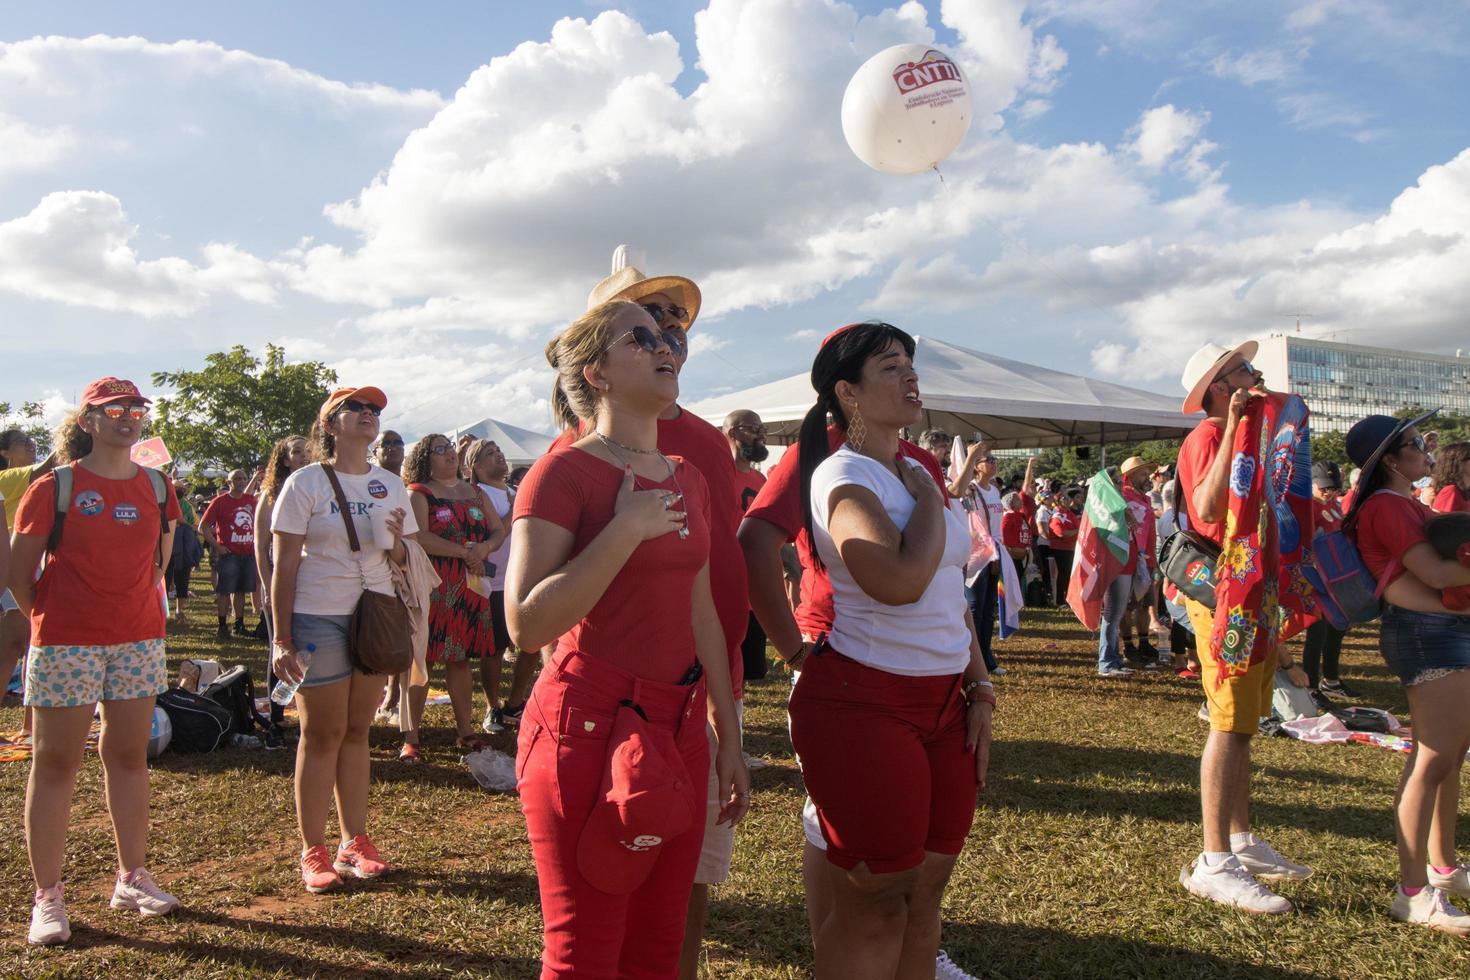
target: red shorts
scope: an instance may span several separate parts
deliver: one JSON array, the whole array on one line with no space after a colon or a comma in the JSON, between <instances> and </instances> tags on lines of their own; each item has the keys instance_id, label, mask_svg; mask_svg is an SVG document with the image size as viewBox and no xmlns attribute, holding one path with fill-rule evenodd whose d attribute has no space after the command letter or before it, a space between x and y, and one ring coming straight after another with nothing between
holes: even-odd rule
<instances>
[{"instance_id":1,"label":"red shorts","mask_svg":"<svg viewBox=\"0 0 1470 980\"><path fill-rule=\"evenodd\" d=\"M806 660L789 705L792 738L808 793L816 806L829 861L849 870L862 862L873 873L893 873L919 866L926 852L955 855L961 851L976 809L975 756L965 748L965 709L960 688L962 675L915 677L894 674L856 662L829 649Z\"/></svg>"},{"instance_id":2,"label":"red shorts","mask_svg":"<svg viewBox=\"0 0 1470 980\"><path fill-rule=\"evenodd\" d=\"M610 895L590 885L578 870L577 851L581 832L599 795L615 713L620 700L630 697L644 709L650 724L671 730L687 771L691 813L703 815L710 754L706 732L705 684L677 685L643 680L595 658L574 652L555 657L538 678L520 725L517 760L518 789L535 860L544 924L542 978L663 978L677 975L688 904L703 841L704 821L697 818L689 831L664 843L649 878L629 895Z\"/></svg>"}]
</instances>

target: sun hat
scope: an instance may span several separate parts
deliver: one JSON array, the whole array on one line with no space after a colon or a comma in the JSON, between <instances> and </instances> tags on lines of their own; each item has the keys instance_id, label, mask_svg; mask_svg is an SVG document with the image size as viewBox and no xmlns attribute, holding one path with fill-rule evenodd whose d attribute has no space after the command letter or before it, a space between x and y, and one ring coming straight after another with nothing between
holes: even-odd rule
<instances>
[{"instance_id":1,"label":"sun hat","mask_svg":"<svg viewBox=\"0 0 1470 980\"><path fill-rule=\"evenodd\" d=\"M577 863L581 875L598 890L614 895L630 894L648 877L664 844L689 830L694 825L689 778L669 732L648 725L637 708L624 701L614 719L600 790L578 840Z\"/></svg>"},{"instance_id":2,"label":"sun hat","mask_svg":"<svg viewBox=\"0 0 1470 980\"><path fill-rule=\"evenodd\" d=\"M1136 456L1132 456L1125 460L1120 468L1120 472L1125 476L1135 470L1148 467L1149 465L1142 457Z\"/></svg>"},{"instance_id":3,"label":"sun hat","mask_svg":"<svg viewBox=\"0 0 1470 980\"><path fill-rule=\"evenodd\" d=\"M630 245L619 245L613 254L611 274L600 281L589 293L587 306L589 310L615 298L625 299L637 302L646 297L662 292L688 311L688 320L682 325L686 331L691 329L701 306L701 291L692 280L679 276L665 276L649 277L637 267L635 251Z\"/></svg>"},{"instance_id":4,"label":"sun hat","mask_svg":"<svg viewBox=\"0 0 1470 980\"><path fill-rule=\"evenodd\" d=\"M374 405L381 410L385 408L388 402L386 395L380 388L372 386L347 387L334 390L323 403L320 412L320 418L325 419L333 415L343 402L354 399Z\"/></svg>"},{"instance_id":5,"label":"sun hat","mask_svg":"<svg viewBox=\"0 0 1470 980\"><path fill-rule=\"evenodd\" d=\"M139 401L146 404L151 404L151 400L143 396L133 381L108 376L97 380L88 385L81 395L81 404L96 406L118 401Z\"/></svg>"},{"instance_id":6,"label":"sun hat","mask_svg":"<svg viewBox=\"0 0 1470 980\"><path fill-rule=\"evenodd\" d=\"M1213 343L1207 343L1192 355L1187 362L1181 378L1181 383L1187 394L1182 406L1183 414L1189 415L1202 410L1205 389L1216 379L1219 371L1230 358L1238 355L1245 360L1251 360L1255 355L1259 346L1256 341L1247 341L1232 349Z\"/></svg>"},{"instance_id":7,"label":"sun hat","mask_svg":"<svg viewBox=\"0 0 1470 980\"><path fill-rule=\"evenodd\" d=\"M1372 477L1381 458L1404 431L1419 424L1438 413L1440 409L1436 408L1411 418L1401 419L1383 415L1369 415L1353 425L1345 438L1346 450L1350 459L1362 469L1358 485L1363 485Z\"/></svg>"}]
</instances>

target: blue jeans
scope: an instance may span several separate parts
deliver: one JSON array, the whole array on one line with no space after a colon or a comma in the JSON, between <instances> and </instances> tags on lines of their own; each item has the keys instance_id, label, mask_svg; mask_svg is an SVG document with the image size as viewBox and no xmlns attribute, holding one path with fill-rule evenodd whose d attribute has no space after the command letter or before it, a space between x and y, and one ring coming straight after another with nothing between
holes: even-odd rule
<instances>
[{"instance_id":1,"label":"blue jeans","mask_svg":"<svg viewBox=\"0 0 1470 980\"><path fill-rule=\"evenodd\" d=\"M1130 600L1134 578L1133 574L1119 574L1108 587L1103 598L1098 646L1098 670L1123 667L1124 665L1120 652L1120 629Z\"/></svg>"},{"instance_id":2,"label":"blue jeans","mask_svg":"<svg viewBox=\"0 0 1470 980\"><path fill-rule=\"evenodd\" d=\"M976 578L974 586L965 585L964 595L972 614L979 646L988 671L993 671L998 665L991 650L997 612L998 564L993 560L988 567Z\"/></svg>"}]
</instances>

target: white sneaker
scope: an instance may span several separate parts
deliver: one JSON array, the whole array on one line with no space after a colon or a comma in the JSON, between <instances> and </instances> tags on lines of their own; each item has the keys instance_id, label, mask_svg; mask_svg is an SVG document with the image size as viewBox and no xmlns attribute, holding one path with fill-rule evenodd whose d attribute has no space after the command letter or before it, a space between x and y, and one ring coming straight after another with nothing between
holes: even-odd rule
<instances>
[{"instance_id":1,"label":"white sneaker","mask_svg":"<svg viewBox=\"0 0 1470 980\"><path fill-rule=\"evenodd\" d=\"M1304 880L1312 875L1313 871L1310 867L1292 862L1283 857L1266 842L1258 838L1253 834L1248 834L1248 843L1239 849L1232 845L1232 852L1244 867L1256 877L1266 879Z\"/></svg>"},{"instance_id":2,"label":"white sneaker","mask_svg":"<svg viewBox=\"0 0 1470 980\"><path fill-rule=\"evenodd\" d=\"M1202 701L1196 716L1202 721L1209 723L1211 720L1208 701Z\"/></svg>"},{"instance_id":3,"label":"white sneaker","mask_svg":"<svg viewBox=\"0 0 1470 980\"><path fill-rule=\"evenodd\" d=\"M766 768L768 764L764 759L753 756L748 753L743 753L744 761L748 770L754 770Z\"/></svg>"},{"instance_id":4,"label":"white sneaker","mask_svg":"<svg viewBox=\"0 0 1470 980\"><path fill-rule=\"evenodd\" d=\"M1135 673L1131 668L1123 667L1103 667L1098 670L1097 676L1101 678L1115 678L1130 677Z\"/></svg>"},{"instance_id":5,"label":"white sneaker","mask_svg":"<svg viewBox=\"0 0 1470 980\"><path fill-rule=\"evenodd\" d=\"M1470 936L1470 917L1450 902L1444 892L1430 885L1412 897L1404 894L1401 888L1396 888L1390 913L1392 918L1400 921L1417 924L1462 937Z\"/></svg>"},{"instance_id":6,"label":"white sneaker","mask_svg":"<svg viewBox=\"0 0 1470 980\"><path fill-rule=\"evenodd\" d=\"M53 945L68 942L71 934L61 887L59 883L45 890L38 889L35 893L28 939L30 944Z\"/></svg>"},{"instance_id":7,"label":"white sneaker","mask_svg":"<svg viewBox=\"0 0 1470 980\"><path fill-rule=\"evenodd\" d=\"M1436 872L1432 865L1427 868L1429 884L1439 890L1452 895L1470 897L1470 867L1463 863L1456 866L1453 872L1447 875Z\"/></svg>"},{"instance_id":8,"label":"white sneaker","mask_svg":"<svg viewBox=\"0 0 1470 980\"><path fill-rule=\"evenodd\" d=\"M987 672L990 677L1002 677L1006 676L1008 672L1004 667L997 665L997 667Z\"/></svg>"},{"instance_id":9,"label":"white sneaker","mask_svg":"<svg viewBox=\"0 0 1470 980\"><path fill-rule=\"evenodd\" d=\"M1182 869L1179 878L1181 885L1193 895L1255 914L1285 914L1293 910L1291 902L1262 885L1233 855L1214 868L1209 866L1201 854L1192 864Z\"/></svg>"},{"instance_id":10,"label":"white sneaker","mask_svg":"<svg viewBox=\"0 0 1470 980\"><path fill-rule=\"evenodd\" d=\"M160 888L146 869L138 868L126 876L120 872L110 904L113 909L136 910L146 917L162 916L178 908L179 900Z\"/></svg>"},{"instance_id":11,"label":"white sneaker","mask_svg":"<svg viewBox=\"0 0 1470 980\"><path fill-rule=\"evenodd\" d=\"M936 960L935 976L936 980L977 980L972 975L966 972L953 961L944 950L940 950L937 955Z\"/></svg>"}]
</instances>

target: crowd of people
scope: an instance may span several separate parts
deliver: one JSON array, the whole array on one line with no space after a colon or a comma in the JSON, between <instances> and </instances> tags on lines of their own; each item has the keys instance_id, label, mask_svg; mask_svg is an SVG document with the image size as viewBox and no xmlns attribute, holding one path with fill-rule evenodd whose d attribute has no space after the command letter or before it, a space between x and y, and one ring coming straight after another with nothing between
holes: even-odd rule
<instances>
[{"instance_id":1,"label":"crowd of people","mask_svg":"<svg viewBox=\"0 0 1470 980\"><path fill-rule=\"evenodd\" d=\"M679 406L679 379L702 298L693 281L623 268L594 287L585 313L546 345L560 439L528 472L516 475L495 443L428 433L411 443L379 424L389 398L378 386L343 387L327 396L306 435L283 435L255 476L236 470L213 500L190 502L162 475L130 461L151 404L132 382L106 377L88 387L45 461L22 432L3 434L0 494L11 534L1 547L0 673L22 660L33 760L24 810L35 887L30 941L61 944L70 934L61 882L69 806L95 706L102 705L101 755L119 862L112 906L160 916L178 905L148 874L148 738L155 696L165 689L166 588L182 613L193 568L209 554L220 636L259 634L271 644L271 686L286 684L300 717L294 780L303 888L322 893L390 870L372 837L368 731L376 718L401 729L403 764L419 761L427 686L441 664L460 750L475 752L489 735L517 728L516 780L541 894L544 977L694 976L710 886L724 881L752 789L741 737L744 681L765 676L768 648L793 672L789 729L805 784L803 877L818 977L964 976L940 949L940 905L987 781L1000 665L994 643L1021 604L1100 601L1096 673L1107 680L1159 669L1202 681L1210 732L1201 761L1202 850L1179 878L1193 895L1260 914L1293 908L1265 882L1311 875L1250 830L1250 748L1279 667L1326 699L1352 695L1338 673L1342 633L1321 619L1306 628L1302 671L1273 625L1240 652L1240 626L1163 579L1161 545L1181 528L1228 549L1260 549L1248 572L1275 602L1279 515L1262 508L1258 527L1238 517L1260 459L1252 435L1279 405L1250 361L1255 346L1204 347L1184 369L1184 415L1204 414L1170 465L1132 457L1099 477L1126 508L1125 555L1100 583L1073 576L1091 488L1035 474L1036 459L1007 481L990 446L932 430L908 441L925 416L912 336L889 323L851 323L820 342L810 371L815 398L794 446L768 468L767 428L755 412L735 411L718 428ZM1470 443L1432 447L1416 419L1368 416L1346 436L1358 479L1348 498L1335 465L1312 466L1314 530L1349 528L1384 597L1379 646L1411 702L1415 739L1395 805L1400 863L1393 917L1470 937L1470 918L1449 901L1470 891L1454 842L1460 767L1470 743L1470 629L1467 550L1442 549L1420 484L1427 476L1438 512L1470 512ZM280 704L273 705L267 747L287 745ZM408 667L383 673L371 665L403 654ZM333 798L339 826L335 843L326 831ZM476 718L476 664L487 713Z\"/></svg>"}]
</instances>

